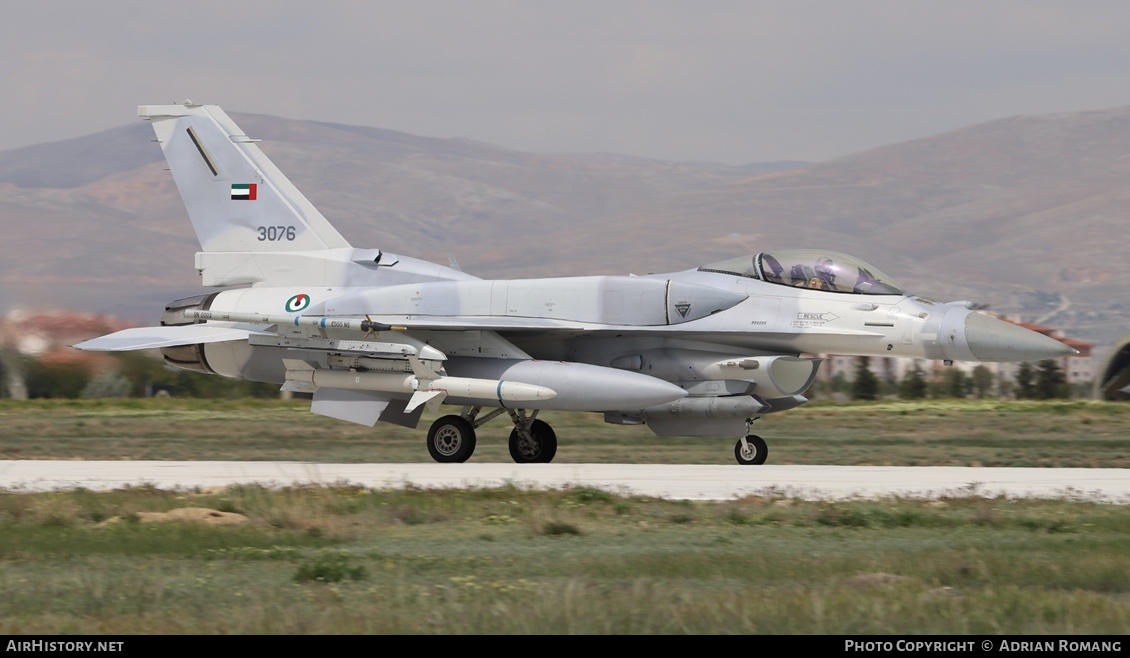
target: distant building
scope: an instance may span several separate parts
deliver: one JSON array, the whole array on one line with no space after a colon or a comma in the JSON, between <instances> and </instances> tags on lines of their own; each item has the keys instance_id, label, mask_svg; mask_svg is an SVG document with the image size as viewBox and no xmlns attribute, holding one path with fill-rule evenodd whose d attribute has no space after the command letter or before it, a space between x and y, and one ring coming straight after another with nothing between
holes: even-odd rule
<instances>
[{"instance_id":1,"label":"distant building","mask_svg":"<svg viewBox=\"0 0 1130 658\"><path fill-rule=\"evenodd\" d=\"M19 356L30 357L49 363L82 363L96 372L114 365L113 357L105 353L84 352L70 347L78 342L133 326L114 317L68 311L34 310L23 309L10 312L6 317L0 317L0 361L3 361L8 395L14 399L26 399L27 391Z\"/></svg>"},{"instance_id":2,"label":"distant building","mask_svg":"<svg viewBox=\"0 0 1130 658\"><path fill-rule=\"evenodd\" d=\"M17 309L12 311L5 317L0 318L0 346L14 349L23 355L55 361L85 361L83 353L70 347L75 344L91 338L134 326L114 317L69 311Z\"/></svg>"}]
</instances>

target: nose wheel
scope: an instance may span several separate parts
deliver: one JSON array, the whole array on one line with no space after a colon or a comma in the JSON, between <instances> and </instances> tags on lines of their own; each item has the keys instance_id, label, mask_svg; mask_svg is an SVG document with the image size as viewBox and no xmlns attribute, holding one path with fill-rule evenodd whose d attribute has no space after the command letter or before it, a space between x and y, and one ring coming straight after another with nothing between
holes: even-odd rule
<instances>
[{"instance_id":1,"label":"nose wheel","mask_svg":"<svg viewBox=\"0 0 1130 658\"><path fill-rule=\"evenodd\" d=\"M759 436L751 434L738 440L735 446L735 456L738 463L742 465L760 465L765 463L767 456L767 446L765 441Z\"/></svg>"}]
</instances>

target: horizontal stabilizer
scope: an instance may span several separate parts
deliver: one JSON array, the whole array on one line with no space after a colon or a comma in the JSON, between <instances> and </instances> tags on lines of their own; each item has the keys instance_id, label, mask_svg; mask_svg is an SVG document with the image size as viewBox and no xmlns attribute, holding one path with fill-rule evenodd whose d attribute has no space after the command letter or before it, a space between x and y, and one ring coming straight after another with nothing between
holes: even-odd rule
<instances>
[{"instance_id":1,"label":"horizontal stabilizer","mask_svg":"<svg viewBox=\"0 0 1130 658\"><path fill-rule=\"evenodd\" d=\"M123 330L76 344L74 348L90 351L125 351L161 348L192 344L245 340L254 332L248 329L202 325L143 327Z\"/></svg>"}]
</instances>

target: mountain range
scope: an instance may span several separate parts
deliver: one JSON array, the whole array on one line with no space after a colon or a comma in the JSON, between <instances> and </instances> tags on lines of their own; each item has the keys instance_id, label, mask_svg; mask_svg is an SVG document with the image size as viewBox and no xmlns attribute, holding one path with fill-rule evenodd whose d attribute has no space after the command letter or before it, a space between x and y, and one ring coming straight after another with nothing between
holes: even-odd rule
<instances>
[{"instance_id":1,"label":"mountain range","mask_svg":"<svg viewBox=\"0 0 1130 658\"><path fill-rule=\"evenodd\" d=\"M769 249L812 246L859 256L919 295L944 301L962 299L1062 329L1072 337L1108 345L1130 330L1130 280L1125 249L1130 182L1130 106L1108 110L1007 118L820 162L775 162L736 166L705 162L666 161L611 154L539 154L518 152L466 140L423 137L389 130L231 112L238 123L354 246L413 256L446 264L453 258L463 270L487 278L668 272ZM137 122L84 137L0 152L0 217L6 236L0 243L0 312L16 307L61 308L115 315L139 323L153 323L165 302L201 292L192 257L199 247L149 125Z\"/></svg>"}]
</instances>

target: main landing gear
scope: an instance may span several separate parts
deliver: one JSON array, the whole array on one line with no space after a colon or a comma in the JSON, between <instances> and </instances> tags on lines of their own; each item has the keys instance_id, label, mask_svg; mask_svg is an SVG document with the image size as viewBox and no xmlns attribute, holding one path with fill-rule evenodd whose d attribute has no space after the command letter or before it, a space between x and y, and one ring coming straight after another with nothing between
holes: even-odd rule
<instances>
[{"instance_id":1,"label":"main landing gear","mask_svg":"<svg viewBox=\"0 0 1130 658\"><path fill-rule=\"evenodd\" d=\"M554 431L548 423L535 419L536 413L527 419L521 411L510 411L510 415L515 427L509 438L509 451L513 460L517 463L549 463L555 455L557 448L557 439Z\"/></svg>"},{"instance_id":2,"label":"main landing gear","mask_svg":"<svg viewBox=\"0 0 1130 658\"><path fill-rule=\"evenodd\" d=\"M435 461L443 463L452 463L465 462L473 453L476 446L476 437L474 427L471 422L459 415L445 415L434 422L429 430L427 438L427 447L430 454Z\"/></svg>"},{"instance_id":3,"label":"main landing gear","mask_svg":"<svg viewBox=\"0 0 1130 658\"><path fill-rule=\"evenodd\" d=\"M508 413L515 427L509 438L509 452L515 463L549 463L557 452L557 441L556 434L548 423L536 419L537 411L527 416L524 410L497 409L478 419L482 407L465 407L461 413L442 416L434 422L428 432L427 445L429 453L435 461L443 463L465 462L473 453L476 446L476 429L501 414Z\"/></svg>"}]
</instances>

